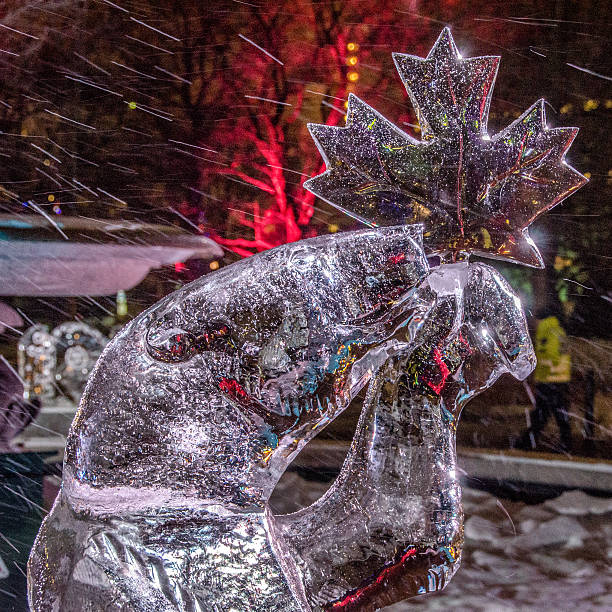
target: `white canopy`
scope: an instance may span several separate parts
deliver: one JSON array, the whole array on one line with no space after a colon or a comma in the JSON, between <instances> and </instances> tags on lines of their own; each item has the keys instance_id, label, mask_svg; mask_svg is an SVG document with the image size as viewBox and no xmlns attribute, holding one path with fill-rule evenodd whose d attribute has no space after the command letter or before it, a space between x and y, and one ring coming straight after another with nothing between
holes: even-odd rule
<instances>
[{"instance_id":1,"label":"white canopy","mask_svg":"<svg viewBox=\"0 0 612 612\"><path fill-rule=\"evenodd\" d=\"M50 296L107 295L132 288L143 280L151 269L194 258L209 259L221 257L223 253L219 245L206 237L189 234L171 226L72 218L59 218L52 223L44 218L28 215L9 217L0 215L0 296Z\"/></svg>"}]
</instances>

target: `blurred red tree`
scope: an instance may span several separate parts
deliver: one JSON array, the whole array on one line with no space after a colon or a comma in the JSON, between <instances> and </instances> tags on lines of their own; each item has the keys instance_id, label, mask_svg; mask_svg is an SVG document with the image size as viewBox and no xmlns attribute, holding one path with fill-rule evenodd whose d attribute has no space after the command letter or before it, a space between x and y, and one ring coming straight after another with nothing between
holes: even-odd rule
<instances>
[{"instance_id":1,"label":"blurred red tree","mask_svg":"<svg viewBox=\"0 0 612 612\"><path fill-rule=\"evenodd\" d=\"M388 49L394 46L419 52L429 38L426 28L396 27L403 18L395 9L393 2L379 2L375 15L364 3L319 3L303 0L301 2L283 3L264 12L256 8L249 9L251 27L247 36L239 32L240 43L229 55L230 70L225 83L228 107L242 110L241 116L220 122L210 141L222 143L228 165L223 168L202 165L201 186L209 193L221 176L249 185L257 191L251 199L232 201L235 190L226 191L224 203L228 215L224 224L226 232L213 231L212 236L222 245L242 256L316 234L328 225L321 219L312 224L315 213L315 198L301 186L307 178L322 171L324 167L306 129L307 121L336 125L344 123L344 105L348 94L359 86L391 100L402 99L401 86L380 65L391 63ZM386 91L390 83L396 91L392 93Z\"/></svg>"}]
</instances>

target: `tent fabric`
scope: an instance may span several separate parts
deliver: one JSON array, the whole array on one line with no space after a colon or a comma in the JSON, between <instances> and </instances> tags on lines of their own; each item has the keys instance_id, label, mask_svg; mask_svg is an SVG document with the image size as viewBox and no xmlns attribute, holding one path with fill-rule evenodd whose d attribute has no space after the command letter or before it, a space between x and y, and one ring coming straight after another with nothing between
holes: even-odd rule
<instances>
[{"instance_id":1,"label":"tent fabric","mask_svg":"<svg viewBox=\"0 0 612 612\"><path fill-rule=\"evenodd\" d=\"M3 281L0 285L0 296L73 296L84 295L97 296L114 294L121 290L128 290L140 283L152 269L197 257L205 259L220 256L220 249L214 243L185 248L165 246L130 246L107 244L57 242L39 241L0 242L0 277Z\"/></svg>"},{"instance_id":2,"label":"tent fabric","mask_svg":"<svg viewBox=\"0 0 612 612\"><path fill-rule=\"evenodd\" d=\"M4 333L8 327L16 328L21 327L24 323L22 318L17 311L16 311L10 306L4 302L0 302L0 333Z\"/></svg>"},{"instance_id":3,"label":"tent fabric","mask_svg":"<svg viewBox=\"0 0 612 612\"><path fill-rule=\"evenodd\" d=\"M203 236L189 234L175 227L131 222L69 217L62 217L52 222L40 216L26 215L0 215L0 290L0 296L97 296L114 294L121 290L131 289L143 280L151 269L195 258L214 259L223 255L222 249L213 241Z\"/></svg>"}]
</instances>

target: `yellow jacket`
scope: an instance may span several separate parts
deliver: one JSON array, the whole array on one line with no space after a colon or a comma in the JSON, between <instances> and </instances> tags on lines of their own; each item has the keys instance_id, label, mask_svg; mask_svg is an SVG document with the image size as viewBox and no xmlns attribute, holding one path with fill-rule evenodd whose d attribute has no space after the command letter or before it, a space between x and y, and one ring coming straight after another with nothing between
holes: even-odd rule
<instances>
[{"instance_id":1,"label":"yellow jacket","mask_svg":"<svg viewBox=\"0 0 612 612\"><path fill-rule=\"evenodd\" d=\"M571 358L569 353L564 351L566 343L566 334L555 316L549 316L539 322L536 330L535 347L537 362L534 374L535 383L562 383L571 381Z\"/></svg>"}]
</instances>

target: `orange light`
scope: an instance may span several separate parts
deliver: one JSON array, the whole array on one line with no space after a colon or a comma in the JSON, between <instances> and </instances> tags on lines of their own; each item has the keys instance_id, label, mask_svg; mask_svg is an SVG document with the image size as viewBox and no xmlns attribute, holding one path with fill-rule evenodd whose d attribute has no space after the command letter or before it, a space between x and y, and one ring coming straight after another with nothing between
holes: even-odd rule
<instances>
[{"instance_id":1,"label":"orange light","mask_svg":"<svg viewBox=\"0 0 612 612\"><path fill-rule=\"evenodd\" d=\"M53 194L49 194L47 199L48 199L49 202L54 202L55 200L55 196Z\"/></svg>"},{"instance_id":2,"label":"orange light","mask_svg":"<svg viewBox=\"0 0 612 612\"><path fill-rule=\"evenodd\" d=\"M218 269L219 267L219 262L217 261L211 261L209 265L210 269L213 270L213 271Z\"/></svg>"},{"instance_id":3,"label":"orange light","mask_svg":"<svg viewBox=\"0 0 612 612\"><path fill-rule=\"evenodd\" d=\"M338 232L339 228L340 227L336 224L329 224L328 226L328 230L330 233L334 233Z\"/></svg>"},{"instance_id":4,"label":"orange light","mask_svg":"<svg viewBox=\"0 0 612 612\"><path fill-rule=\"evenodd\" d=\"M349 42L347 45L347 50L353 52L353 51L357 51L359 49L359 45L357 43L353 42Z\"/></svg>"},{"instance_id":5,"label":"orange light","mask_svg":"<svg viewBox=\"0 0 612 612\"><path fill-rule=\"evenodd\" d=\"M358 61L358 57L354 55L347 57L347 64L351 66L353 66L357 65Z\"/></svg>"},{"instance_id":6,"label":"orange light","mask_svg":"<svg viewBox=\"0 0 612 612\"><path fill-rule=\"evenodd\" d=\"M347 77L350 82L355 82L359 79L359 75L356 71L352 71L348 73Z\"/></svg>"}]
</instances>

